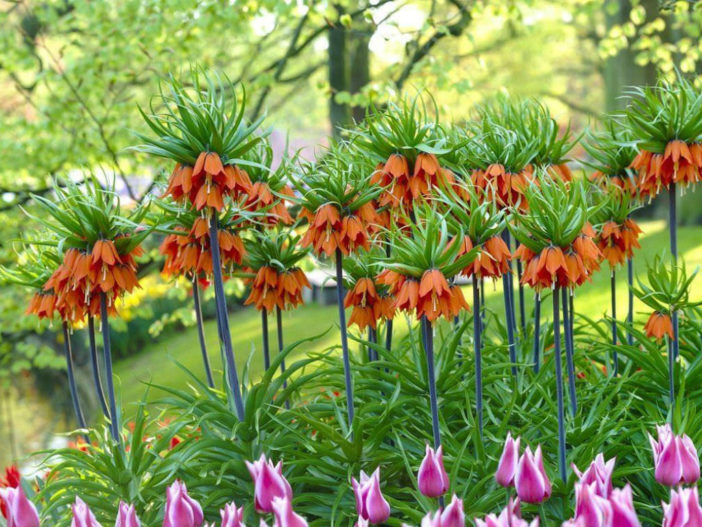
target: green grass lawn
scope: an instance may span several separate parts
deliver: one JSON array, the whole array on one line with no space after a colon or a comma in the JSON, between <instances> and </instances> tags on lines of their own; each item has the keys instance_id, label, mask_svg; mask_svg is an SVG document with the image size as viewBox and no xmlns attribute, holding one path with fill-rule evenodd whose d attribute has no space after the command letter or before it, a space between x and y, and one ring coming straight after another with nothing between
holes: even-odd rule
<instances>
[{"instance_id":1,"label":"green grass lawn","mask_svg":"<svg viewBox=\"0 0 702 527\"><path fill-rule=\"evenodd\" d=\"M204 375L195 327L185 331L155 339L153 343L139 354L115 364L115 370L121 386L122 401L126 404L141 400L148 382L176 387L185 386L188 381L186 374L176 365L176 360L192 371ZM339 342L336 306L307 305L283 315L285 339L287 344L329 330L320 340L302 345L296 351L298 357L313 348L320 350ZM254 309L243 309L231 313L230 320L234 347L240 371L251 354L250 377L255 378L262 370L261 337L261 316ZM606 264L593 278L592 282L585 285L576 292L575 311L596 319L608 313L610 304L610 274ZM652 261L653 256L668 248L668 231L665 222L659 221L643 223L644 234L641 240L642 247L635 260L635 273L643 273L647 262ZM679 228L679 250L690 271L702 262L702 227ZM211 320L206 322L205 329L213 367L220 372L221 368L218 348L216 322ZM501 280L494 284L486 283L487 306L499 313L503 308ZM617 273L619 317L626 316L626 269ZM274 316L269 321L272 354L276 348ZM526 290L527 314L533 304L533 292ZM697 287L701 283L698 277L693 286L692 297L702 297ZM399 332L407 331L400 318ZM351 342L352 349L358 349L358 344ZM151 392L150 399L158 396L157 392ZM471 294L466 290L466 297L470 302ZM550 309L544 309L545 319Z\"/></svg>"}]
</instances>

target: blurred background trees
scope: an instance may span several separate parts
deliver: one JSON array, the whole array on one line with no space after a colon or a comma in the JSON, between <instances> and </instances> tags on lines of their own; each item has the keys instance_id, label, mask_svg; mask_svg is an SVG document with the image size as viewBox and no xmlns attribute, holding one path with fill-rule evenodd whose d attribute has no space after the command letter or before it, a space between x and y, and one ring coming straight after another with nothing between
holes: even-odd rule
<instances>
[{"instance_id":1,"label":"blurred background trees","mask_svg":"<svg viewBox=\"0 0 702 527\"><path fill-rule=\"evenodd\" d=\"M702 5L693 1L645 0L207 0L196 2L184 0L0 0L0 265L15 261L14 240L22 236L27 222L19 207L30 206L29 193L48 194L50 179L57 174L69 174L78 181L85 168L116 178L122 194L138 201L151 191L162 167L127 148L136 141L131 130L144 128L137 107L146 106L166 73L177 75L195 63L216 69L246 84L252 116L264 114L281 151L288 136L291 148L302 148L309 158L315 146L362 117L369 104L378 105L404 91L429 90L446 120L468 118L472 105L505 89L514 95L535 96L549 104L565 125L572 118L576 131L595 124L601 112L621 109L627 86L650 84L661 74L702 72ZM0 394L11 389L52 389L50 378L62 382L61 361L55 354L58 333L21 316L27 301L22 290L0 285ZM190 314L172 310L184 304L184 292L166 286L159 280L156 262L144 271L153 275L128 307L127 323L116 338L116 352L133 353L170 322L191 323ZM684 217L695 222L700 215L697 202L688 199L682 206ZM2 396L6 403L0 427L11 417L12 397ZM68 404L62 393L51 401L62 409Z\"/></svg>"}]
</instances>

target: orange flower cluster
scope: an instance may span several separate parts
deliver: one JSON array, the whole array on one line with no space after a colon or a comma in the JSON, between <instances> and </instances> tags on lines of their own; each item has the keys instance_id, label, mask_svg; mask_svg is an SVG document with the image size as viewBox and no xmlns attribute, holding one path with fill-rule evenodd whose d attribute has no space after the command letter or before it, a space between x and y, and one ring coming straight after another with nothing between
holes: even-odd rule
<instances>
[{"instance_id":1,"label":"orange flower cluster","mask_svg":"<svg viewBox=\"0 0 702 527\"><path fill-rule=\"evenodd\" d=\"M282 310L299 305L303 303L302 292L304 287L310 288L310 285L304 272L298 268L293 268L281 273L271 266L264 266L258 270L252 284L251 291L244 305L254 304L257 309L271 311L277 306Z\"/></svg>"},{"instance_id":2,"label":"orange flower cluster","mask_svg":"<svg viewBox=\"0 0 702 527\"><path fill-rule=\"evenodd\" d=\"M370 234L371 226L376 224L377 215L370 203L364 205L352 213L341 217L338 207L329 203L319 207L314 213L303 208L301 214L308 219L309 226L301 242L302 247L312 246L315 253L319 255L323 253L331 257L338 247L345 256L360 247L370 249Z\"/></svg>"},{"instance_id":3,"label":"orange flower cluster","mask_svg":"<svg viewBox=\"0 0 702 527\"><path fill-rule=\"evenodd\" d=\"M175 276L184 274L203 275L208 276L213 273L213 268L210 245L208 221L204 218L196 218L190 231L183 227L177 227L173 230L181 231L185 234L170 234L164 239L159 248L160 253L166 256L163 270L164 274ZM239 236L223 229L218 229L218 238L222 266L231 270L235 266L241 264L245 253L244 243Z\"/></svg>"},{"instance_id":4,"label":"orange flower cluster","mask_svg":"<svg viewBox=\"0 0 702 527\"><path fill-rule=\"evenodd\" d=\"M100 314L100 293L106 293L110 301L110 314L115 314L113 299L133 290L138 284L135 259L143 253L139 246L129 254L119 255L112 240L98 240L90 253L73 248L66 251L63 261L47 281L43 291L36 293L30 302L26 313L34 314L40 318L51 318L56 311L65 322L78 322L88 314L95 316Z\"/></svg>"},{"instance_id":5,"label":"orange flower cluster","mask_svg":"<svg viewBox=\"0 0 702 527\"><path fill-rule=\"evenodd\" d=\"M269 186L266 182L256 182L251 186L243 205L244 209L251 212L265 211L264 221L269 225L275 225L280 222L286 225L291 225L293 220L286 206L284 201L276 197ZM294 196L292 189L288 186L283 186L280 192L285 195L290 196Z\"/></svg>"},{"instance_id":6,"label":"orange flower cluster","mask_svg":"<svg viewBox=\"0 0 702 527\"><path fill-rule=\"evenodd\" d=\"M547 171L552 177L560 179L566 183L572 181L573 177L572 172L566 162L559 164L553 164L548 166Z\"/></svg>"},{"instance_id":7,"label":"orange flower cluster","mask_svg":"<svg viewBox=\"0 0 702 527\"><path fill-rule=\"evenodd\" d=\"M639 188L641 195L653 198L664 188L668 188L671 183L678 183L684 186L697 182L701 179L702 161L702 144L688 144L680 140L673 140L667 144L664 153L660 154L645 150L641 150L630 166L639 173Z\"/></svg>"},{"instance_id":8,"label":"orange flower cluster","mask_svg":"<svg viewBox=\"0 0 702 527\"><path fill-rule=\"evenodd\" d=\"M633 219L626 219L624 223L620 225L612 221L607 222L602 228L598 238L598 245L604 257L612 268L616 266L624 263L625 259L633 256L633 250L641 247L637 239L642 231Z\"/></svg>"},{"instance_id":9,"label":"orange flower cluster","mask_svg":"<svg viewBox=\"0 0 702 527\"><path fill-rule=\"evenodd\" d=\"M610 183L619 189L632 196L635 196L637 191L637 183L632 177L610 176L599 171L595 171L590 177L591 181L599 184L603 190L607 190L608 186Z\"/></svg>"},{"instance_id":10,"label":"orange flower cluster","mask_svg":"<svg viewBox=\"0 0 702 527\"><path fill-rule=\"evenodd\" d=\"M526 210L527 203L523 198L524 190L532 179L532 174L527 168L518 173L507 172L503 165L495 163L490 165L484 170L475 170L471 175L472 184L485 192L486 199L494 201L502 208L512 207L516 207L520 210Z\"/></svg>"},{"instance_id":11,"label":"orange flower cluster","mask_svg":"<svg viewBox=\"0 0 702 527\"><path fill-rule=\"evenodd\" d=\"M670 315L658 312L653 312L647 322L644 329L647 337L654 338L659 342L663 339L666 334L671 339L675 338L674 337L672 321Z\"/></svg>"},{"instance_id":12,"label":"orange flower cluster","mask_svg":"<svg viewBox=\"0 0 702 527\"><path fill-rule=\"evenodd\" d=\"M404 155L397 153L391 154L385 164L379 164L372 176L371 183L380 185L384 190L378 201L381 207L389 206L394 207L411 204L412 200L427 196L430 192L432 187L454 183L454 177L452 171L441 167L435 154L423 153L418 154L411 170L409 161Z\"/></svg>"},{"instance_id":13,"label":"orange flower cluster","mask_svg":"<svg viewBox=\"0 0 702 527\"><path fill-rule=\"evenodd\" d=\"M449 286L448 282L442 272L437 269L432 269L424 272L421 280L403 277L399 289L395 303L395 308L409 312L415 310L417 318L424 316L432 322L440 316L451 319L459 314L462 309L470 309L459 286Z\"/></svg>"},{"instance_id":14,"label":"orange flower cluster","mask_svg":"<svg viewBox=\"0 0 702 527\"><path fill-rule=\"evenodd\" d=\"M369 326L376 330L378 320L389 320L393 318L395 313L394 300L391 296L379 294L373 279L366 277L357 280L355 285L346 295L344 303L346 308L353 307L352 312L348 321L348 326L356 324L361 331Z\"/></svg>"},{"instance_id":15,"label":"orange flower cluster","mask_svg":"<svg viewBox=\"0 0 702 527\"><path fill-rule=\"evenodd\" d=\"M467 276L475 275L481 278L497 278L509 272L509 262L512 256L504 240L499 236L494 236L480 246L478 254L473 262L463 269L463 274ZM473 242L469 236L465 236L460 249L458 256L463 256L472 250L474 246Z\"/></svg>"},{"instance_id":16,"label":"orange flower cluster","mask_svg":"<svg viewBox=\"0 0 702 527\"><path fill-rule=\"evenodd\" d=\"M555 286L572 288L578 286L591 279L592 273L599 269L599 265L602 255L599 249L589 234L582 234L576 238L570 247L563 249L559 247L550 246L543 249L538 255L521 243L515 252L515 256L521 259L525 266L521 281L524 285L529 285L537 291Z\"/></svg>"},{"instance_id":17,"label":"orange flower cluster","mask_svg":"<svg viewBox=\"0 0 702 527\"><path fill-rule=\"evenodd\" d=\"M202 152L197 159L194 167L178 163L171 174L164 196L172 196L175 201L182 201L187 198L198 211L209 206L219 211L224 207L224 196L231 196L236 199L241 193L250 193L252 186L248 173L236 166L223 164L218 154L214 152Z\"/></svg>"}]
</instances>

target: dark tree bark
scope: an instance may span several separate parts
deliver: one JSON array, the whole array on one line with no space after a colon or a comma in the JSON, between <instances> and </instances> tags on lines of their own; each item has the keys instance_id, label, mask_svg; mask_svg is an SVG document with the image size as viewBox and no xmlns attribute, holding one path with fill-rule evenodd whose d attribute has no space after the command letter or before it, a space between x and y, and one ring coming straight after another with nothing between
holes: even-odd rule
<instances>
[{"instance_id":1,"label":"dark tree bark","mask_svg":"<svg viewBox=\"0 0 702 527\"><path fill-rule=\"evenodd\" d=\"M351 114L349 105L337 103L335 99L337 93L348 90L349 85L347 41L347 31L338 21L328 32L328 50L330 95L329 104L329 114L333 138L339 138L341 128L348 126L351 122ZM341 16L343 12L341 7L337 6L337 10Z\"/></svg>"},{"instance_id":2,"label":"dark tree bark","mask_svg":"<svg viewBox=\"0 0 702 527\"><path fill-rule=\"evenodd\" d=\"M636 51L627 46L613 57L608 58L605 62L604 67L605 101L605 108L607 112L615 112L624 108L627 103L626 91L629 86L643 86L655 84L657 79L655 66L651 64L641 67L635 61ZM609 11L605 11L606 22L608 30L614 26L623 24L629 21L632 7L630 0L617 0L618 8L617 12L610 14ZM646 10L646 22L650 22L658 16L659 9L657 0L642 0L641 4Z\"/></svg>"},{"instance_id":3,"label":"dark tree bark","mask_svg":"<svg viewBox=\"0 0 702 527\"><path fill-rule=\"evenodd\" d=\"M349 89L352 94L356 94L360 93L364 86L370 83L370 52L369 45L371 28L365 26L363 30L352 33L351 40L351 60L349 84ZM366 116L366 106L354 106L352 109L352 117L355 122L361 122Z\"/></svg>"}]
</instances>

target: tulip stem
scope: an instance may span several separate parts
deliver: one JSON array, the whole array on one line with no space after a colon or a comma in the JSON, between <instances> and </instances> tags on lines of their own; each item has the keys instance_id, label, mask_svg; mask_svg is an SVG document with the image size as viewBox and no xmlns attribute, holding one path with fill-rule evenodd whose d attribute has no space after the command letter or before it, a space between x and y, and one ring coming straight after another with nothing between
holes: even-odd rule
<instances>
[{"instance_id":1,"label":"tulip stem","mask_svg":"<svg viewBox=\"0 0 702 527\"><path fill-rule=\"evenodd\" d=\"M427 380L429 388L430 402L430 406L432 418L432 423L433 443L434 449L438 449L441 444L439 424L438 405L434 364L433 333L431 323L424 315L420 320L424 343L427 366Z\"/></svg>"},{"instance_id":2,"label":"tulip stem","mask_svg":"<svg viewBox=\"0 0 702 527\"><path fill-rule=\"evenodd\" d=\"M631 346L633 343L633 334L631 330L633 323L634 302L633 285L633 259L628 257L627 262L628 295L628 311L627 320L628 324L627 331L627 344Z\"/></svg>"},{"instance_id":3,"label":"tulip stem","mask_svg":"<svg viewBox=\"0 0 702 527\"><path fill-rule=\"evenodd\" d=\"M540 369L540 350L541 346L540 341L540 325L541 303L540 292L535 292L534 309L534 341L533 348L534 372L538 373Z\"/></svg>"},{"instance_id":4,"label":"tulip stem","mask_svg":"<svg viewBox=\"0 0 702 527\"><path fill-rule=\"evenodd\" d=\"M524 287L521 281L522 275L522 264L521 260L517 259L516 268L517 266L517 273L519 293L519 302L520 320L521 330L524 334L526 327L525 300L524 291Z\"/></svg>"},{"instance_id":5,"label":"tulip stem","mask_svg":"<svg viewBox=\"0 0 702 527\"><path fill-rule=\"evenodd\" d=\"M552 297L553 303L553 327L554 339L555 361L558 417L559 455L559 468L561 479L566 482L566 442L564 420L564 402L562 364L560 332L559 295L559 288L554 288Z\"/></svg>"},{"instance_id":6,"label":"tulip stem","mask_svg":"<svg viewBox=\"0 0 702 527\"><path fill-rule=\"evenodd\" d=\"M614 376L617 376L619 367L618 354L616 347L618 342L617 329L616 295L616 273L613 268L611 271L611 315L612 343L614 347L613 356L613 368Z\"/></svg>"},{"instance_id":7,"label":"tulip stem","mask_svg":"<svg viewBox=\"0 0 702 527\"><path fill-rule=\"evenodd\" d=\"M481 439L483 436L483 404L482 371L481 342L480 305L480 297L477 276L473 275L472 285L473 293L473 320L474 342L475 375L476 405L476 411Z\"/></svg>"},{"instance_id":8,"label":"tulip stem","mask_svg":"<svg viewBox=\"0 0 702 527\"><path fill-rule=\"evenodd\" d=\"M198 335L204 367L208 384L212 389L215 386L212 373L207 351L206 339L205 339L202 315L200 299L199 288L196 275L193 280L192 290Z\"/></svg>"},{"instance_id":9,"label":"tulip stem","mask_svg":"<svg viewBox=\"0 0 702 527\"><path fill-rule=\"evenodd\" d=\"M92 315L88 315L88 326L89 342L91 363L92 375L97 396L104 416L109 419L110 417L104 392L102 387L97 350L96 341L94 322Z\"/></svg>"},{"instance_id":10,"label":"tulip stem","mask_svg":"<svg viewBox=\"0 0 702 527\"><path fill-rule=\"evenodd\" d=\"M568 380L571 414L574 416L577 412L577 396L575 382L574 357L573 342L571 335L571 331L570 318L573 314L569 312L568 300L569 292L567 288L561 288L561 295L563 307L564 336L566 355L566 361Z\"/></svg>"},{"instance_id":11,"label":"tulip stem","mask_svg":"<svg viewBox=\"0 0 702 527\"><path fill-rule=\"evenodd\" d=\"M100 292L100 303L101 325L103 341L103 356L105 368L107 393L109 401L110 411L110 429L113 440L120 444L121 439L119 433L120 423L120 416L118 412L115 395L111 352L110 333L106 293Z\"/></svg>"},{"instance_id":12,"label":"tulip stem","mask_svg":"<svg viewBox=\"0 0 702 527\"><path fill-rule=\"evenodd\" d=\"M67 322L63 322L62 326L64 341L64 349L66 362L68 383L73 407L77 422L80 428L85 429L87 428L85 418L80 403L74 373L74 369L71 342L70 341L70 335Z\"/></svg>"},{"instance_id":13,"label":"tulip stem","mask_svg":"<svg viewBox=\"0 0 702 527\"><path fill-rule=\"evenodd\" d=\"M344 305L344 298L345 294L343 282L343 255L340 249L336 248L336 278L337 298L341 336L345 384L347 400L347 409L349 430L351 430L354 416L354 411L353 388L351 374L351 368L349 355L347 329Z\"/></svg>"},{"instance_id":14,"label":"tulip stem","mask_svg":"<svg viewBox=\"0 0 702 527\"><path fill-rule=\"evenodd\" d=\"M270 353L269 340L268 317L268 310L264 307L261 311L262 344L263 350L264 367L266 371L270 368Z\"/></svg>"},{"instance_id":15,"label":"tulip stem","mask_svg":"<svg viewBox=\"0 0 702 527\"><path fill-rule=\"evenodd\" d=\"M211 211L209 228L211 255L213 267L213 282L214 282L218 329L224 352L230 392L233 398L236 411L239 421L244 421L245 413L231 338L226 300L223 281L218 234L218 217L216 211Z\"/></svg>"}]
</instances>

